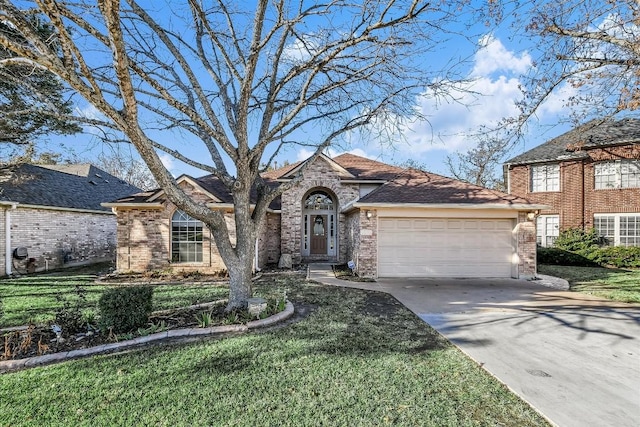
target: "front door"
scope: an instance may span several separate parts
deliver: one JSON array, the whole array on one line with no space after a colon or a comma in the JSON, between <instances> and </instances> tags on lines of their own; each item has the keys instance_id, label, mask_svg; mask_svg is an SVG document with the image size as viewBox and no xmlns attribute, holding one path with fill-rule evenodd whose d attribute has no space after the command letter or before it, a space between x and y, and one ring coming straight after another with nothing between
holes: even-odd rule
<instances>
[{"instance_id":1,"label":"front door","mask_svg":"<svg viewBox=\"0 0 640 427\"><path fill-rule=\"evenodd\" d=\"M312 215L311 238L311 242L310 253L313 255L327 255L327 215Z\"/></svg>"}]
</instances>

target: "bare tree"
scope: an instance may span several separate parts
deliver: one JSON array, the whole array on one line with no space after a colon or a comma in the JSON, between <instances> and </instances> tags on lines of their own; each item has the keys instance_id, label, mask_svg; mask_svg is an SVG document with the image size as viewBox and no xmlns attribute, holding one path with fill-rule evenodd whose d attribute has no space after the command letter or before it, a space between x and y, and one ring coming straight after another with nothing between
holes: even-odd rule
<instances>
[{"instance_id":1,"label":"bare tree","mask_svg":"<svg viewBox=\"0 0 640 427\"><path fill-rule=\"evenodd\" d=\"M511 142L508 138L502 139L490 136L486 134L479 134L474 136L478 139L477 145L465 152L458 152L451 156L447 156L446 163L452 176L457 179L477 185L506 192L506 185L500 167L513 146Z\"/></svg>"},{"instance_id":2,"label":"bare tree","mask_svg":"<svg viewBox=\"0 0 640 427\"><path fill-rule=\"evenodd\" d=\"M604 118L625 112L636 111L640 106L640 4L635 0L556 0L525 3L531 9L524 9L520 15L522 19L517 21L516 26L525 29L527 38L538 41L536 50L541 53L537 59L531 75L524 81L525 97L521 104L522 112L520 123L530 119L552 95L564 92L566 112L575 121L583 122L588 118Z\"/></svg>"},{"instance_id":3,"label":"bare tree","mask_svg":"<svg viewBox=\"0 0 640 427\"><path fill-rule=\"evenodd\" d=\"M483 10L471 10L465 1L429 2L422 0L365 0L358 2L331 0L324 2L261 0L254 2L188 0L147 3L144 8L135 0L64 1L60 0L1 1L0 17L7 24L0 33L0 45L16 54L0 62L0 66L27 65L52 72L100 112L102 119L82 119L99 127L107 138L132 143L171 202L209 227L230 275L229 309L241 307L251 294L251 277L256 235L270 202L298 180L270 189L259 176L261 163L268 167L280 150L295 143L316 148L315 155L354 129L366 126L378 117L415 115L414 98L429 86L436 93L446 93L446 84L456 82L441 69L429 69L428 55L437 55L451 33L449 24L486 17ZM159 151L218 177L233 195L237 245L232 245L222 213L193 201L181 190L159 159ZM197 140L207 149L209 159L190 158L179 145L162 143L157 137L160 131L179 131L192 143ZM56 37L42 41L33 25L33 13L43 16L54 29ZM250 200L251 187L257 188L257 200ZM298 130L314 129L299 140Z\"/></svg>"},{"instance_id":4,"label":"bare tree","mask_svg":"<svg viewBox=\"0 0 640 427\"><path fill-rule=\"evenodd\" d=\"M114 176L126 182L143 190L149 190L159 188L151 172L145 163L139 160L135 159L133 155L124 153L119 150L108 153L101 153L94 162L96 166Z\"/></svg>"}]
</instances>

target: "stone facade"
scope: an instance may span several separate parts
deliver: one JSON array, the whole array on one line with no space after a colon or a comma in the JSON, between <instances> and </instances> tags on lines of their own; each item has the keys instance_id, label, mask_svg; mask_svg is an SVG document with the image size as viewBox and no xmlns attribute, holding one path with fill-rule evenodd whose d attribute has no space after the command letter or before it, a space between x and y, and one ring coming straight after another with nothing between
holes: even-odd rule
<instances>
[{"instance_id":1,"label":"stone facade","mask_svg":"<svg viewBox=\"0 0 640 427\"><path fill-rule=\"evenodd\" d=\"M355 263L356 271L360 277L364 277L373 278L377 277L377 216L375 210L364 211L362 210L356 210L348 215L346 227L348 231L349 240L347 258ZM366 215L370 212L370 218Z\"/></svg>"},{"instance_id":2,"label":"stone facade","mask_svg":"<svg viewBox=\"0 0 640 427\"><path fill-rule=\"evenodd\" d=\"M11 226L11 250L20 247L26 247L29 256L23 260L12 259L12 271L16 273L26 273L112 260L116 251L116 217L110 212L98 213L38 208L32 207L26 208L19 205L10 212ZM2 242L0 248L1 253L5 253L4 219L6 214L2 208ZM6 267L2 258L3 275Z\"/></svg>"},{"instance_id":3,"label":"stone facade","mask_svg":"<svg viewBox=\"0 0 640 427\"><path fill-rule=\"evenodd\" d=\"M534 221L528 220L526 211L518 213L518 222L515 229L518 261L518 271L517 273L519 278L528 279L535 277L537 273L536 244L536 225Z\"/></svg>"},{"instance_id":4,"label":"stone facade","mask_svg":"<svg viewBox=\"0 0 640 427\"><path fill-rule=\"evenodd\" d=\"M278 262L280 257L281 239L281 223L279 214L271 213L267 213L266 217L259 233L258 256L259 268L261 268L268 264L274 264Z\"/></svg>"},{"instance_id":5,"label":"stone facade","mask_svg":"<svg viewBox=\"0 0 640 427\"><path fill-rule=\"evenodd\" d=\"M599 161L623 159L635 159L640 158L640 147L632 145L587 150L588 158L576 160L560 162L560 191L554 192L531 192L531 165L512 166L509 172L510 193L527 198L532 202L548 205L551 209L542 211L541 214L555 214L560 216L560 229L577 228L593 228L594 213L629 213L640 212L640 189L636 188L616 189L595 189L595 163Z\"/></svg>"},{"instance_id":6,"label":"stone facade","mask_svg":"<svg viewBox=\"0 0 640 427\"><path fill-rule=\"evenodd\" d=\"M302 233L303 201L312 190L324 190L332 196L337 204L338 249L336 257L330 259L325 256L315 260L322 261L346 262L347 254L347 232L345 216L341 211L345 206L359 198L359 188L357 184L346 184L342 183L338 174L325 160L319 158L304 171L302 182L282 195L281 224L281 254L291 254L294 262L309 261L312 257L303 258L301 254L302 242L303 237Z\"/></svg>"}]
</instances>

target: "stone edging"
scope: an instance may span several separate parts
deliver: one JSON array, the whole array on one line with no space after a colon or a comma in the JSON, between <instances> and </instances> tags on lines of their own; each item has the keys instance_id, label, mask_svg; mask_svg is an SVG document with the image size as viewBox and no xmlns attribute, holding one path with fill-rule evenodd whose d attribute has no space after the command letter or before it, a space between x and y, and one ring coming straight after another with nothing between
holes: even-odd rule
<instances>
[{"instance_id":1,"label":"stone edging","mask_svg":"<svg viewBox=\"0 0 640 427\"><path fill-rule=\"evenodd\" d=\"M285 310L267 318L253 321L243 324L218 326L207 328L195 328L175 329L152 334L125 341L106 344L88 348L50 354L14 360L0 361L0 374L17 370L79 358L117 350L122 350L151 342L174 338L203 336L234 332L244 332L248 330L270 326L290 318L294 313L294 305L287 300Z\"/></svg>"}]
</instances>

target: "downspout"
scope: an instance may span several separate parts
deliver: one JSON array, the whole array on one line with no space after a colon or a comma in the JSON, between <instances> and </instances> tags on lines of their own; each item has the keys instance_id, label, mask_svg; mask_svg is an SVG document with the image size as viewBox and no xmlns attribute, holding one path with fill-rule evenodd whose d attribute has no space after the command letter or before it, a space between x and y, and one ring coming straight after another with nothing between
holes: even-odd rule
<instances>
[{"instance_id":1,"label":"downspout","mask_svg":"<svg viewBox=\"0 0 640 427\"><path fill-rule=\"evenodd\" d=\"M12 274L12 262L11 239L11 211L15 209L18 203L7 203L5 206L5 272L8 277Z\"/></svg>"}]
</instances>

